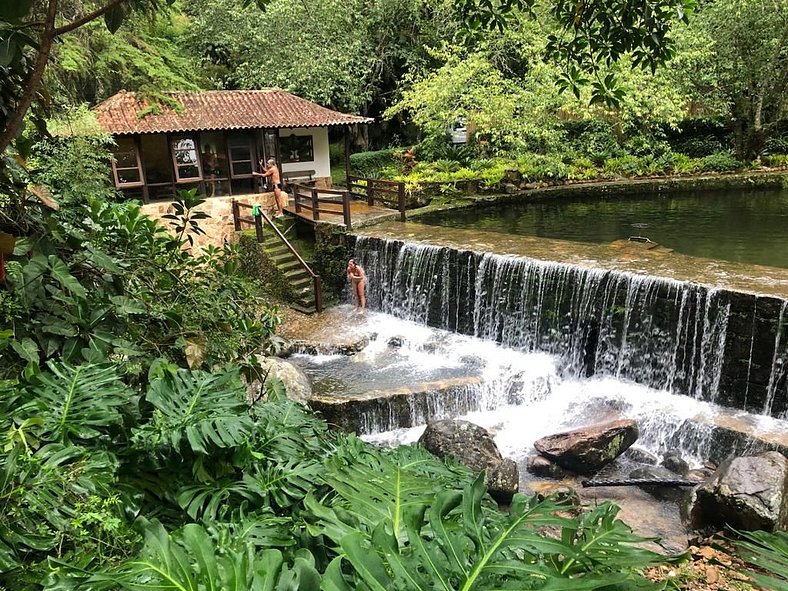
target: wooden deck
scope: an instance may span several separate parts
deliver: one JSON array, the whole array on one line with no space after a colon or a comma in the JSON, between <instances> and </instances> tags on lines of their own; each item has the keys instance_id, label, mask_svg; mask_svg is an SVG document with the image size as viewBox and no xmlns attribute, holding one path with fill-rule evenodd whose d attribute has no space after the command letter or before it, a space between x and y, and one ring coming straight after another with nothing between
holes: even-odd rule
<instances>
[{"instance_id":1,"label":"wooden deck","mask_svg":"<svg viewBox=\"0 0 788 591\"><path fill-rule=\"evenodd\" d=\"M398 218L399 214L397 210L375 205L371 206L365 202L358 200L351 200L350 205L350 210L353 226L356 227L363 226L369 223ZM283 209L289 214L313 224L318 223L312 217L312 212L306 210L296 213L294 205L291 198L289 204ZM336 213L321 213L319 221L329 223L340 225L344 225L342 212Z\"/></svg>"}]
</instances>

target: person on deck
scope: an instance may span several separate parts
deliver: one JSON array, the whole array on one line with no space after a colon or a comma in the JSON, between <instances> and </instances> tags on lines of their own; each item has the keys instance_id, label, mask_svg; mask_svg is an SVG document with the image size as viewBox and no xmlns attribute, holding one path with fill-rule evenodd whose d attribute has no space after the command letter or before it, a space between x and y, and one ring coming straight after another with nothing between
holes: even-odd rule
<instances>
[{"instance_id":1,"label":"person on deck","mask_svg":"<svg viewBox=\"0 0 788 591\"><path fill-rule=\"evenodd\" d=\"M354 312L358 312L359 303L361 307L361 314L365 314L366 306L365 290L366 278L365 272L361 266L357 265L354 259L350 259L347 266L347 275L352 287L354 299Z\"/></svg>"},{"instance_id":2,"label":"person on deck","mask_svg":"<svg viewBox=\"0 0 788 591\"><path fill-rule=\"evenodd\" d=\"M274 192L277 211L276 217L280 217L284 216L283 201L281 187L281 177L280 172L273 158L268 158L267 165L264 169L266 171L261 173L253 171L253 176L266 177L270 177L274 188ZM260 159L260 166L263 167L263 161Z\"/></svg>"}]
</instances>

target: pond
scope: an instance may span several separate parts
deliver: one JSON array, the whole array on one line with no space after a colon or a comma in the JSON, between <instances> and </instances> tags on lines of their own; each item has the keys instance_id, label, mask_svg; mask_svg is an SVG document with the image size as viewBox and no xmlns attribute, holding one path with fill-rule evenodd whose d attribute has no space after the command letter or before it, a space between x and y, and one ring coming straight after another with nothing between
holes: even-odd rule
<instances>
[{"instance_id":1,"label":"pond","mask_svg":"<svg viewBox=\"0 0 788 591\"><path fill-rule=\"evenodd\" d=\"M427 215L419 218L419 222L432 225L592 243L607 243L636 236L646 238L685 255L775 267L788 268L788 248L785 243L788 226L788 191L738 191L724 192L690 192L667 195L652 193L602 199L558 199L547 202L511 205Z\"/></svg>"}]
</instances>

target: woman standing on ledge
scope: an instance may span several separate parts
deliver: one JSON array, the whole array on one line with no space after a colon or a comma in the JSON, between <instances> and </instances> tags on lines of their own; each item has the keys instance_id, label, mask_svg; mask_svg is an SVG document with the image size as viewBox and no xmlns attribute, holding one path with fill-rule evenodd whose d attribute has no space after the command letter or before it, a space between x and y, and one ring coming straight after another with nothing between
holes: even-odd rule
<instances>
[{"instance_id":1,"label":"woman standing on ledge","mask_svg":"<svg viewBox=\"0 0 788 591\"><path fill-rule=\"evenodd\" d=\"M362 267L356 264L355 259L350 259L347 266L347 276L351 283L354 299L354 312L357 312L359 304L360 302L361 310L361 314L365 314L366 304L365 292L366 276Z\"/></svg>"}]
</instances>

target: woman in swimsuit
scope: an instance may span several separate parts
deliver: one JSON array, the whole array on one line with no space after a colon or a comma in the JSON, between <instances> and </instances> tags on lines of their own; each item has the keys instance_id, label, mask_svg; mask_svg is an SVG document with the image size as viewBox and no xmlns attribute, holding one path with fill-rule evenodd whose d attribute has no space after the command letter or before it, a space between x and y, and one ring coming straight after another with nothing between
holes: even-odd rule
<instances>
[{"instance_id":1,"label":"woman in swimsuit","mask_svg":"<svg viewBox=\"0 0 788 591\"><path fill-rule=\"evenodd\" d=\"M354 313L358 310L359 302L361 307L361 313L364 314L366 307L365 289L366 277L365 272L361 266L357 265L354 259L350 259L347 266L347 277L351 282L351 286L353 290L354 302Z\"/></svg>"}]
</instances>

